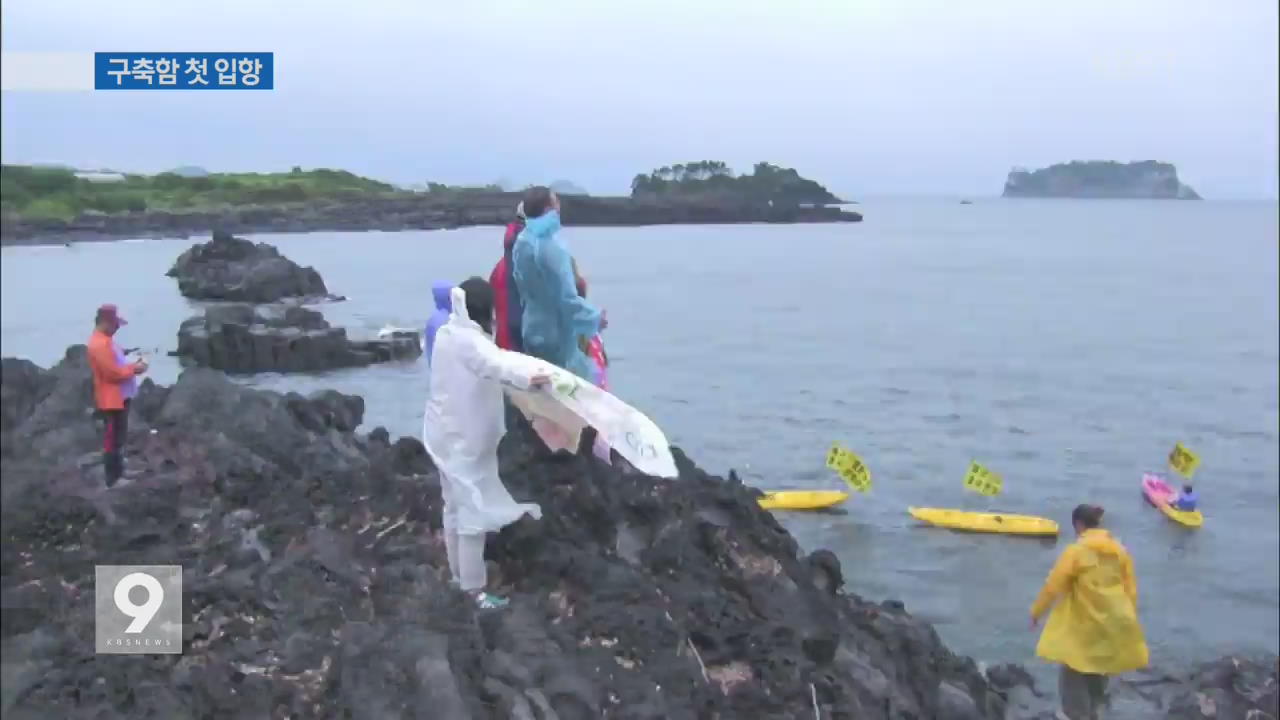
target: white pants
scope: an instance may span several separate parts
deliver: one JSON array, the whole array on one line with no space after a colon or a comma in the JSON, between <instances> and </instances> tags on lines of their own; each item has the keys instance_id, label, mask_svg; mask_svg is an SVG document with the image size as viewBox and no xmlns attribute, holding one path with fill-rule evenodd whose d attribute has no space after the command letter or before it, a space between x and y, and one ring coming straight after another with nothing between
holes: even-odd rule
<instances>
[{"instance_id":1,"label":"white pants","mask_svg":"<svg viewBox=\"0 0 1280 720\"><path fill-rule=\"evenodd\" d=\"M484 551L487 538L486 534L460 534L447 526L444 532L449 566L453 578L464 591L476 591L483 590L487 583L487 571L484 558Z\"/></svg>"},{"instance_id":2,"label":"white pants","mask_svg":"<svg viewBox=\"0 0 1280 720\"><path fill-rule=\"evenodd\" d=\"M488 534L458 533L457 528L457 510L453 503L450 491L454 483L442 479L442 497L443 501L442 520L446 546L447 558L453 580L465 591L480 591L487 585L487 571L484 559L484 550Z\"/></svg>"}]
</instances>

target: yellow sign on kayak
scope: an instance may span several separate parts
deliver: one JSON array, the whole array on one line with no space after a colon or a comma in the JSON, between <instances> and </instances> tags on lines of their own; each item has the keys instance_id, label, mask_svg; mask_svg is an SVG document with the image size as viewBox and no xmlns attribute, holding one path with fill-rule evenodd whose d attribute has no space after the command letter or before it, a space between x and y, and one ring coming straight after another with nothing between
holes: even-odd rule
<instances>
[{"instance_id":1,"label":"yellow sign on kayak","mask_svg":"<svg viewBox=\"0 0 1280 720\"><path fill-rule=\"evenodd\" d=\"M833 445L827 456L827 467L838 472L841 466L840 462L842 458L842 449L838 443Z\"/></svg>"},{"instance_id":2,"label":"yellow sign on kayak","mask_svg":"<svg viewBox=\"0 0 1280 720\"><path fill-rule=\"evenodd\" d=\"M835 444L829 452L827 458L827 466L837 472L848 485L859 492L867 492L871 486L871 474L865 463L852 451Z\"/></svg>"},{"instance_id":3,"label":"yellow sign on kayak","mask_svg":"<svg viewBox=\"0 0 1280 720\"><path fill-rule=\"evenodd\" d=\"M1001 493L1003 484L1001 475L997 474L978 463L974 460L969 467L963 482L965 488L977 493L987 496L995 496Z\"/></svg>"},{"instance_id":4,"label":"yellow sign on kayak","mask_svg":"<svg viewBox=\"0 0 1280 720\"><path fill-rule=\"evenodd\" d=\"M1170 467L1185 478L1190 479L1198 468L1200 461L1198 456L1180 443L1176 443L1169 456L1168 460Z\"/></svg>"}]
</instances>

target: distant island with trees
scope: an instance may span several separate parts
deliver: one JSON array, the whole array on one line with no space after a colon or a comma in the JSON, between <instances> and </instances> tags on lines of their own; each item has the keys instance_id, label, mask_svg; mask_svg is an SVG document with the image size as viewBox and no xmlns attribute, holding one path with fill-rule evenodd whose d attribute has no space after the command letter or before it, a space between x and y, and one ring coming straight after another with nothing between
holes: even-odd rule
<instances>
[{"instance_id":1,"label":"distant island with trees","mask_svg":"<svg viewBox=\"0 0 1280 720\"><path fill-rule=\"evenodd\" d=\"M184 237L209 234L214 228L237 233L433 229L508 223L521 194L494 184L472 188L430 182L408 189L341 170L296 168L280 173L211 173L192 165L153 175L122 173L109 170L79 171L69 167L5 165L0 169L0 242L7 244L89 241L126 237ZM551 185L563 193L566 225L606 225L858 222L862 215L826 205L840 202L826 188L788 168L758 162L750 175L735 176L723 163L708 161L660 168L633 185L630 197L596 197L565 179Z\"/></svg>"},{"instance_id":2,"label":"distant island with trees","mask_svg":"<svg viewBox=\"0 0 1280 720\"><path fill-rule=\"evenodd\" d=\"M820 183L803 177L794 169L780 167L767 162L755 163L751 174L737 175L722 161L697 161L658 168L647 174L637 174L631 183L632 197L681 197L727 195L779 203L814 206L839 204L843 202Z\"/></svg>"},{"instance_id":3,"label":"distant island with trees","mask_svg":"<svg viewBox=\"0 0 1280 720\"><path fill-rule=\"evenodd\" d=\"M1180 181L1175 166L1166 162L1148 161L1122 163L1111 161L1071 161L1032 171L1015 167L1009 174L1004 187L1003 196L1011 198L1109 198L1201 200L1200 196L1189 186Z\"/></svg>"}]
</instances>

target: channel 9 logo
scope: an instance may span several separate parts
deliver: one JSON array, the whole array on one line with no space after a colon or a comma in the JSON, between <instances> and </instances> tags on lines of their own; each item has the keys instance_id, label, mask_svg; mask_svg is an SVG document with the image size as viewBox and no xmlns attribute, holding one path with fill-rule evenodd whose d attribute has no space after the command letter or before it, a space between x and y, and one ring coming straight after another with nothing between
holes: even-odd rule
<instances>
[{"instance_id":1,"label":"channel 9 logo","mask_svg":"<svg viewBox=\"0 0 1280 720\"><path fill-rule=\"evenodd\" d=\"M96 652L111 654L181 654L183 645L182 600L182 569L175 565L95 565L95 616Z\"/></svg>"}]
</instances>

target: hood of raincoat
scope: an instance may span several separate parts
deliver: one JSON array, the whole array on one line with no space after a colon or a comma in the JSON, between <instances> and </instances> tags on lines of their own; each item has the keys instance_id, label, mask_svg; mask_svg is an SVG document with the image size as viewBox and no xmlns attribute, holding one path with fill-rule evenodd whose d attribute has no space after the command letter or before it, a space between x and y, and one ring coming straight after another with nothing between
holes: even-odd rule
<instances>
[{"instance_id":1,"label":"hood of raincoat","mask_svg":"<svg viewBox=\"0 0 1280 720\"><path fill-rule=\"evenodd\" d=\"M1037 654L1040 658L1069 667L1080 673L1115 675L1147 666L1149 653L1137 614L1137 585L1131 559L1123 546L1101 528L1086 531L1061 554L1032 610L1032 616L1037 617L1052 604L1052 609L1037 646Z\"/></svg>"},{"instance_id":2,"label":"hood of raincoat","mask_svg":"<svg viewBox=\"0 0 1280 720\"><path fill-rule=\"evenodd\" d=\"M525 225L525 231L539 237L547 237L552 235L558 231L561 227L561 221L559 212L555 210L550 210L538 217L526 220Z\"/></svg>"},{"instance_id":3,"label":"hood of raincoat","mask_svg":"<svg viewBox=\"0 0 1280 720\"><path fill-rule=\"evenodd\" d=\"M423 341L422 345L427 363L431 365L431 359L435 338L439 330L448 320L453 307L452 302L451 291L455 289L451 283L438 282L433 285L433 295L436 308L428 320L424 329Z\"/></svg>"},{"instance_id":4,"label":"hood of raincoat","mask_svg":"<svg viewBox=\"0 0 1280 720\"><path fill-rule=\"evenodd\" d=\"M510 254L518 237L525 227L525 222L523 218L520 218L508 224L504 236L504 258Z\"/></svg>"},{"instance_id":5,"label":"hood of raincoat","mask_svg":"<svg viewBox=\"0 0 1280 720\"><path fill-rule=\"evenodd\" d=\"M453 285L446 282L436 282L433 286L432 291L436 309L448 312L452 310L451 297L451 292Z\"/></svg>"},{"instance_id":6,"label":"hood of raincoat","mask_svg":"<svg viewBox=\"0 0 1280 720\"><path fill-rule=\"evenodd\" d=\"M1104 529L1089 529L1082 533L1077 540L1078 543L1097 552L1112 556L1122 557L1128 554L1125 548Z\"/></svg>"}]
</instances>

